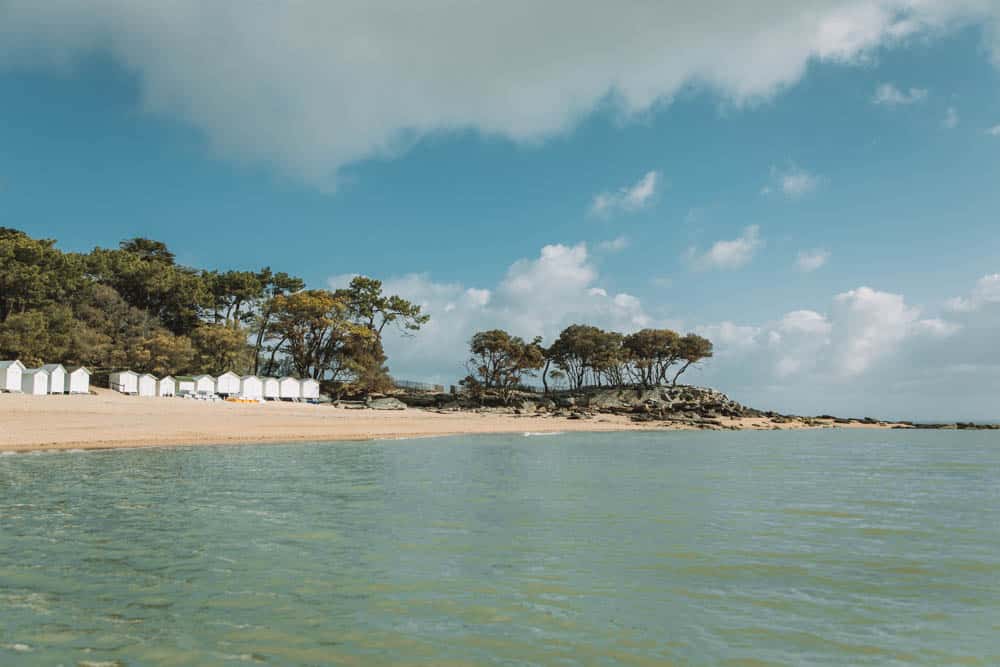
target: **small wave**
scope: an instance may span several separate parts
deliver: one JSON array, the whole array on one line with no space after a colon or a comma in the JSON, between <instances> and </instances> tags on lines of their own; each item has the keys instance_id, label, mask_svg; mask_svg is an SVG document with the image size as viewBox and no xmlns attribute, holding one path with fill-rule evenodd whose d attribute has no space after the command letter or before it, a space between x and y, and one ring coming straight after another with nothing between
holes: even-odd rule
<instances>
[{"instance_id":1,"label":"small wave","mask_svg":"<svg viewBox=\"0 0 1000 667\"><path fill-rule=\"evenodd\" d=\"M563 431L541 432L534 432L528 431L523 433L523 437L533 437L552 436L563 435L566 433Z\"/></svg>"},{"instance_id":2,"label":"small wave","mask_svg":"<svg viewBox=\"0 0 1000 667\"><path fill-rule=\"evenodd\" d=\"M6 644L0 644L0 648L16 652L23 653L30 652L33 650L31 646L21 643L8 643Z\"/></svg>"},{"instance_id":3,"label":"small wave","mask_svg":"<svg viewBox=\"0 0 1000 667\"><path fill-rule=\"evenodd\" d=\"M6 450L4 451L0 451L0 456L13 456L18 454L18 452Z\"/></svg>"}]
</instances>

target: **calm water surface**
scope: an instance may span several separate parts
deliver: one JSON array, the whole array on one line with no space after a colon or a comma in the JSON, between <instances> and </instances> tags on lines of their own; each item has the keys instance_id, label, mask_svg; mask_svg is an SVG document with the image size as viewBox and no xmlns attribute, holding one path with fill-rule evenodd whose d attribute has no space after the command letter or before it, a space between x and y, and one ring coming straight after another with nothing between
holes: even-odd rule
<instances>
[{"instance_id":1,"label":"calm water surface","mask_svg":"<svg viewBox=\"0 0 1000 667\"><path fill-rule=\"evenodd\" d=\"M996 433L819 431L804 433L684 433L461 438L355 444L227 447L0 456L0 665L221 665L251 662L276 665L716 665L1000 665L1000 437Z\"/></svg>"}]
</instances>

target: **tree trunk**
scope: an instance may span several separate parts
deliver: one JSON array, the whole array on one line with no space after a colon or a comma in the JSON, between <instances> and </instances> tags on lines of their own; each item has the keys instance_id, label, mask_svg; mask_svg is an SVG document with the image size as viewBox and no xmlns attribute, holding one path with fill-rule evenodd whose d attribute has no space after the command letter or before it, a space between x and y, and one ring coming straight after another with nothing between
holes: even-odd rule
<instances>
[{"instance_id":1,"label":"tree trunk","mask_svg":"<svg viewBox=\"0 0 1000 667\"><path fill-rule=\"evenodd\" d=\"M683 374L692 363L690 361L685 363L675 375L673 378L671 385L672 387L676 386L677 381L680 375Z\"/></svg>"}]
</instances>

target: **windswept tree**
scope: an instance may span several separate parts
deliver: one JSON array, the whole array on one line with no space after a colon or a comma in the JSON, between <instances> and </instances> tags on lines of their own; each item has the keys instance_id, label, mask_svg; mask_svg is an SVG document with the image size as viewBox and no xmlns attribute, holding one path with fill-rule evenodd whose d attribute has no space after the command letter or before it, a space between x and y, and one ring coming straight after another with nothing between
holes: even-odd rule
<instances>
[{"instance_id":1,"label":"windswept tree","mask_svg":"<svg viewBox=\"0 0 1000 667\"><path fill-rule=\"evenodd\" d=\"M535 372L543 367L545 360L539 337L530 342L499 329L475 333L470 341L470 351L472 355L467 364L472 382L466 383L486 391L495 391L504 403L509 403L514 391L521 386L525 376L533 376Z\"/></svg>"},{"instance_id":2,"label":"windswept tree","mask_svg":"<svg viewBox=\"0 0 1000 667\"><path fill-rule=\"evenodd\" d=\"M628 372L633 382L647 388L665 384L670 367L677 363L680 356L679 343L681 339L679 334L669 329L644 329L628 335L624 338L623 345L628 361Z\"/></svg>"},{"instance_id":3,"label":"windswept tree","mask_svg":"<svg viewBox=\"0 0 1000 667\"><path fill-rule=\"evenodd\" d=\"M361 375L368 378L367 389L372 390L379 386L386 386L391 382L388 374L382 336L385 329L391 325L404 335L411 335L429 321L430 316L422 312L421 306L396 295L384 295L382 281L364 276L355 276L347 288L337 290L334 295L346 305L348 320L367 329L370 335L364 341L356 356L357 360L368 365Z\"/></svg>"},{"instance_id":4,"label":"windswept tree","mask_svg":"<svg viewBox=\"0 0 1000 667\"><path fill-rule=\"evenodd\" d=\"M613 337L609 337L607 332L591 325L574 324L565 328L549 348L547 352L556 366L565 373L571 389L578 389L586 385L588 372L596 383L598 375L612 364L614 341Z\"/></svg>"},{"instance_id":5,"label":"windswept tree","mask_svg":"<svg viewBox=\"0 0 1000 667\"><path fill-rule=\"evenodd\" d=\"M675 387L679 377L691 366L696 364L703 360L713 356L713 346L710 340L692 333L682 337L679 342L679 358L682 365L673 378L671 384Z\"/></svg>"}]
</instances>

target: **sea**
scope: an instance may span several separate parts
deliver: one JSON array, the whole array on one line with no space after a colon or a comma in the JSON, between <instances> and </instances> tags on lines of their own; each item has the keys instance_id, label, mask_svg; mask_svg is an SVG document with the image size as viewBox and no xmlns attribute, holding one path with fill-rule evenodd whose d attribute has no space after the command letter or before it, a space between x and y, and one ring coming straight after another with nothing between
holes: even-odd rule
<instances>
[{"instance_id":1,"label":"sea","mask_svg":"<svg viewBox=\"0 0 1000 667\"><path fill-rule=\"evenodd\" d=\"M326 444L188 447L0 456L0 665L107 667L142 665L727 665L1000 665L1000 432L833 429L809 431L624 433L484 436Z\"/></svg>"}]
</instances>

